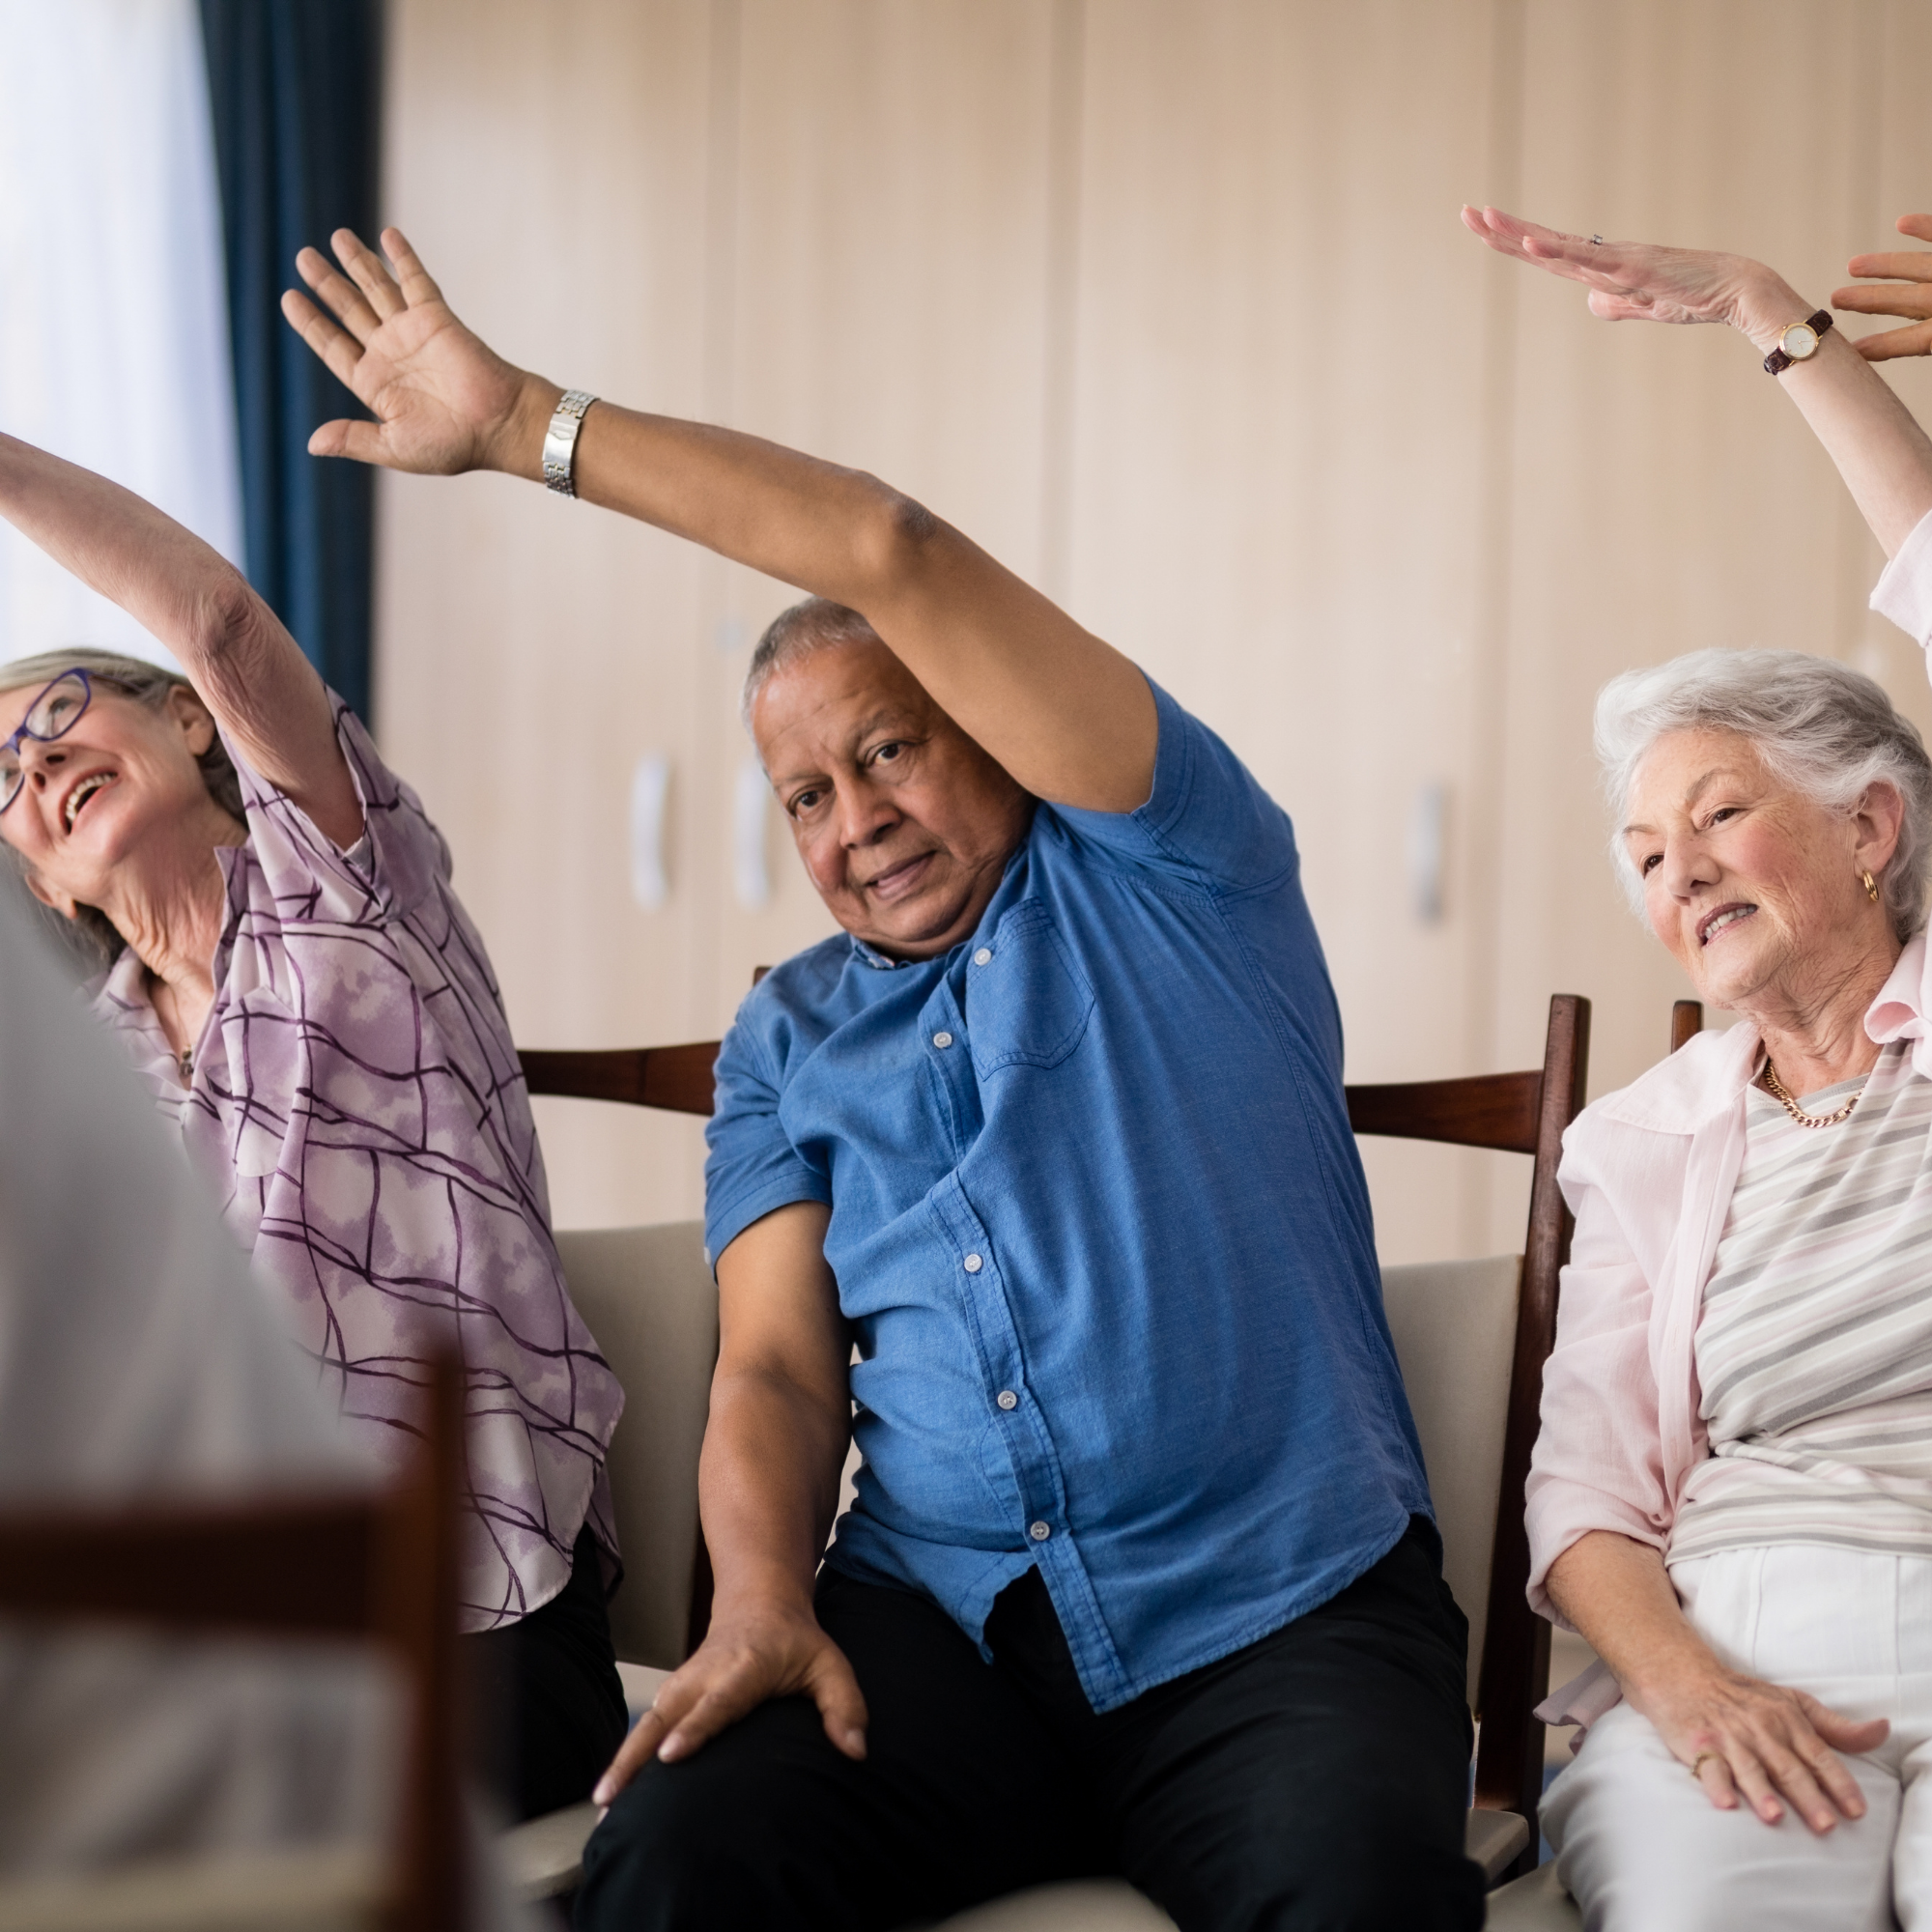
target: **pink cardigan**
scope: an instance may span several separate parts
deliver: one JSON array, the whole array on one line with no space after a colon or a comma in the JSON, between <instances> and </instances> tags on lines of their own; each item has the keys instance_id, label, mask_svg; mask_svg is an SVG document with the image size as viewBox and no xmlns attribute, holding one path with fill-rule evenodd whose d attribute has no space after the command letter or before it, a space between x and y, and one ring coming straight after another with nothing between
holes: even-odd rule
<instances>
[{"instance_id":1,"label":"pink cardigan","mask_svg":"<svg viewBox=\"0 0 1932 1932\"><path fill-rule=\"evenodd\" d=\"M1746 1146L1746 1093L1760 1052L1757 1029L1745 1021L1724 1032L1703 1033L1632 1085L1590 1105L1567 1131L1558 1180L1577 1220L1571 1262L1563 1272L1556 1342L1545 1373L1541 1430L1526 1489L1531 1606L1554 1622L1564 1622L1546 1593L1547 1572L1560 1554L1592 1529L1611 1530L1664 1550L1689 1470L1708 1453L1692 1345L1703 1294ZM1911 1040L1915 1070L1932 1078L1932 966L1922 932L1910 942L1864 1021L1874 1041ZM1908 538L1879 582L1871 604L1923 643L1932 642L1932 519L1930 514ZM1588 1721L1618 1700L1613 1678L1600 1665L1551 1697L1539 1713L1548 1721Z\"/></svg>"}]
</instances>

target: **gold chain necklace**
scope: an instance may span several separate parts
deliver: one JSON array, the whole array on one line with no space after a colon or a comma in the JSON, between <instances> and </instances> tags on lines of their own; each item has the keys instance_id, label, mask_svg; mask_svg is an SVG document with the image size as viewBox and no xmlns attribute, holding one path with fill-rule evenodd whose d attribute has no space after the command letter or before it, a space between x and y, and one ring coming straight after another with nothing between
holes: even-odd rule
<instances>
[{"instance_id":1,"label":"gold chain necklace","mask_svg":"<svg viewBox=\"0 0 1932 1932\"><path fill-rule=\"evenodd\" d=\"M1777 1099L1794 1122L1805 1128L1825 1128L1840 1123L1849 1118L1862 1094L1863 1085L1838 1108L1829 1115L1813 1115L1804 1112L1776 1076L1774 1065L1767 1054L1763 1076L1767 1091Z\"/></svg>"}]
</instances>

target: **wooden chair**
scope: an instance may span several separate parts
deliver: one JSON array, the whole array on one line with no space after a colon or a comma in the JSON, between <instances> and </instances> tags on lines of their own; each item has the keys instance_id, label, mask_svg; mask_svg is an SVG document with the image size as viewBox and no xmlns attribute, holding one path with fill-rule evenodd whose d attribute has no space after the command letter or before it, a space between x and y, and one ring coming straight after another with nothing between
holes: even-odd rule
<instances>
[{"instance_id":1,"label":"wooden chair","mask_svg":"<svg viewBox=\"0 0 1932 1932\"><path fill-rule=\"evenodd\" d=\"M107 1872L0 1883L0 1928L197 1928L381 1926L387 1932L452 1932L465 1922L457 1636L459 1503L465 1397L458 1365L444 1360L433 1370L422 1443L407 1475L382 1490L191 1503L67 1508L0 1514L0 1613L28 1624L83 1620L206 1634L358 1639L384 1647L404 1665L412 1696L399 1833L388 1854L330 1846L151 1861Z\"/></svg>"},{"instance_id":2,"label":"wooden chair","mask_svg":"<svg viewBox=\"0 0 1932 1932\"><path fill-rule=\"evenodd\" d=\"M1525 1072L1347 1090L1354 1130L1527 1153L1534 1162L1524 1255L1384 1270L1384 1300L1428 1460L1444 1532L1447 1576L1471 1623L1470 1705L1482 1718L1468 1845L1492 1883L1534 1856L1531 1825L1541 1785L1542 1729L1532 1711L1547 1690L1548 1627L1527 1610L1523 1489L1536 1431L1542 1366L1553 1340L1557 1274L1567 1255L1569 1223L1555 1180L1562 1132L1582 1103L1587 1063L1589 1003L1565 994L1551 1000L1543 1066ZM715 1349L715 1294L694 1225L558 1237L574 1295L631 1395L620 1438L639 1404L631 1375L664 1376L664 1349L638 1345L638 1323L675 1328L674 1349L695 1377L705 1334ZM532 1093L618 1100L708 1116L715 1042L677 1047L523 1055ZM624 1598L648 1574L668 1604L693 1578L689 1645L702 1636L696 1607L708 1581L700 1535L689 1563L679 1516L669 1538L625 1536L632 1580L612 1605L619 1657L634 1664L674 1665L664 1630L649 1639L627 1631ZM977 1926L1165 1923L1125 1886L1055 1887L966 1916ZM518 1828L507 1851L527 1896L564 1890L576 1883L593 1813L582 1807ZM623 1529L627 1492L645 1483L684 1485L696 1532L695 1475L702 1407L686 1406L647 1465L612 1441L611 1483ZM619 1286L624 1252L634 1255L632 1293ZM646 1568L644 1548L675 1553ZM663 1420L663 1404L653 1395L647 1412ZM602 1258L581 1247L603 1242Z\"/></svg>"}]
</instances>

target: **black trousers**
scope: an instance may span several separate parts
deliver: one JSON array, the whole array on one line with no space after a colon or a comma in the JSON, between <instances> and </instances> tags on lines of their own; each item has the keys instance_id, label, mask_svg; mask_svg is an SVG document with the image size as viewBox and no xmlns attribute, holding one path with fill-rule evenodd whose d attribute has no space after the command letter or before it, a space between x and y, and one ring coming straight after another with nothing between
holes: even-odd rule
<instances>
[{"instance_id":1,"label":"black trousers","mask_svg":"<svg viewBox=\"0 0 1932 1932\"><path fill-rule=\"evenodd\" d=\"M586 1527L574 1545L571 1579L556 1597L512 1625L466 1637L484 1719L484 1776L516 1820L583 1802L628 1732L628 1716L611 1634L597 1545Z\"/></svg>"},{"instance_id":2,"label":"black trousers","mask_svg":"<svg viewBox=\"0 0 1932 1932\"><path fill-rule=\"evenodd\" d=\"M852 1662L869 1708L868 1758L855 1764L833 1748L809 1699L771 1701L684 1762L646 1766L589 1841L574 1922L588 1932L778 1932L784 1927L858 1932L924 1923L1026 1885L1106 1872L1122 1874L1160 1903L1185 1932L1293 1927L1472 1932L1484 1922L1482 1876L1462 1854L1471 1736L1464 1697L1465 1623L1441 1582L1427 1526L1415 1525L1395 1549L1339 1597L1255 1644L1102 1715L1088 1706L1044 1584L1034 1571L1000 1595L987 1627L993 1665L927 1598L821 1572L818 1619Z\"/></svg>"}]
</instances>

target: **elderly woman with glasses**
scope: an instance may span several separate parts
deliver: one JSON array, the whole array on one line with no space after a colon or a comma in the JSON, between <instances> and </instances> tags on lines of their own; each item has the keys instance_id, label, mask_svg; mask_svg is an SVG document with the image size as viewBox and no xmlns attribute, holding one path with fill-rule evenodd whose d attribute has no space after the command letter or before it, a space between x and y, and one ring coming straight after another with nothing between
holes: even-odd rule
<instances>
[{"instance_id":1,"label":"elderly woman with glasses","mask_svg":"<svg viewBox=\"0 0 1932 1932\"><path fill-rule=\"evenodd\" d=\"M623 1395L571 1303L551 1235L545 1175L518 1060L483 944L451 889L448 852L414 795L387 770L358 721L326 688L273 614L228 563L153 507L105 480L0 435L0 514L143 624L186 667L186 678L130 659L73 649L0 667L0 834L30 893L99 963L95 1009L138 1063L158 1107L222 1199L227 1221L356 1435L396 1452L412 1427L425 1361L455 1352L469 1380L463 1620L509 1702L510 1800L525 1814L582 1800L624 1735L627 1720L604 1605L617 1563L604 1459Z\"/></svg>"},{"instance_id":2,"label":"elderly woman with glasses","mask_svg":"<svg viewBox=\"0 0 1932 1932\"><path fill-rule=\"evenodd\" d=\"M1543 1807L1560 1874L1592 1928L1932 1927L1932 963L1924 925L1932 841L1932 767L1917 731L1875 682L1842 664L1796 653L1705 651L1614 680L1599 696L1596 735L1616 822L1612 853L1633 900L1706 1002L1739 1015L1582 1114L1567 1135L1561 1182L1577 1218L1530 1482L1531 1600L1591 1641L1603 1662L1544 1708L1550 1721L1587 1721L1589 1732ZM1922 643L1932 641L1932 444L1832 318L1768 270L1744 258L1562 236L1489 210L1464 218L1495 249L1585 285L1599 317L1727 324L1741 332L1832 453L1889 560L1872 603Z\"/></svg>"}]
</instances>

